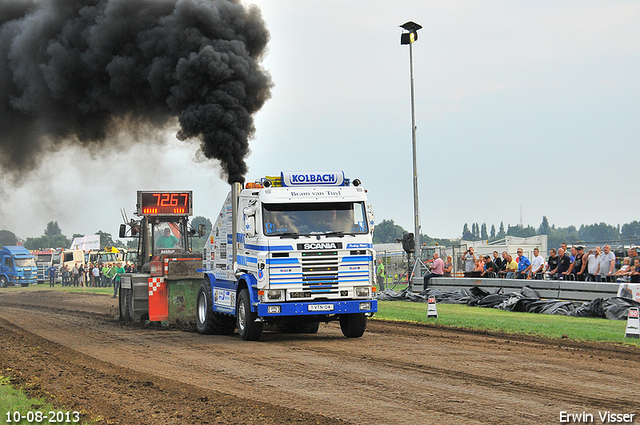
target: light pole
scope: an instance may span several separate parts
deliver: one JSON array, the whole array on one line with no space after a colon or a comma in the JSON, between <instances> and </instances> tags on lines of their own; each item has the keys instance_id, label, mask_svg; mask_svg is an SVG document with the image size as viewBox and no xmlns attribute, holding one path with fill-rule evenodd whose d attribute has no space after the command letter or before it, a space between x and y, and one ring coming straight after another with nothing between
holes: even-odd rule
<instances>
[{"instance_id":1,"label":"light pole","mask_svg":"<svg viewBox=\"0 0 640 425\"><path fill-rule=\"evenodd\" d=\"M416 135L415 112L414 89L413 61L412 54L412 46L413 42L417 41L418 37L417 31L423 27L413 21L409 21L400 26L406 31L401 34L401 45L409 44L410 62L411 92L412 135L413 169L414 214L414 235L415 245L414 252L417 258L421 258L421 246L419 212L418 189L417 157L416 152Z\"/></svg>"}]
</instances>

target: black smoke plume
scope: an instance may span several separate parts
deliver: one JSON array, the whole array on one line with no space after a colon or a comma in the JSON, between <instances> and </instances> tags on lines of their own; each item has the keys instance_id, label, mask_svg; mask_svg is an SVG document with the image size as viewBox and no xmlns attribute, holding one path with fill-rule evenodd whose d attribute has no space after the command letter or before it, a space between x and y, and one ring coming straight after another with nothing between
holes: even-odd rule
<instances>
[{"instance_id":1,"label":"black smoke plume","mask_svg":"<svg viewBox=\"0 0 640 425\"><path fill-rule=\"evenodd\" d=\"M256 6L248 8L233 0L0 0L0 167L16 180L38 166L50 151L57 151L70 144L99 150L112 144L116 134L128 133L142 135L149 129L160 129L180 123L178 138L183 139L197 138L205 157L219 159L229 182L243 181L247 170L248 141L255 133L252 114L259 110L270 96L271 79L259 64L270 36Z\"/></svg>"}]
</instances>

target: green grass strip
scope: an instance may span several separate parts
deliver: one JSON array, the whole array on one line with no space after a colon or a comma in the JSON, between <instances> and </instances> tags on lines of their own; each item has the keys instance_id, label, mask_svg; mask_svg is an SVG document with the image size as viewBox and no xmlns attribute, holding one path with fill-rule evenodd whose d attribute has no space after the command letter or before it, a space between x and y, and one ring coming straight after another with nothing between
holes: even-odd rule
<instances>
[{"instance_id":1,"label":"green grass strip","mask_svg":"<svg viewBox=\"0 0 640 425\"><path fill-rule=\"evenodd\" d=\"M521 334L552 338L569 338L578 340L622 343L640 346L640 339L625 338L626 320L611 320L599 318L586 318L532 313L510 312L493 308L471 307L466 305L448 304L437 304L438 318L427 318L427 303L420 303L405 301L379 301L375 319L379 320L400 321L419 323L430 323L448 327Z\"/></svg>"},{"instance_id":2,"label":"green grass strip","mask_svg":"<svg viewBox=\"0 0 640 425\"><path fill-rule=\"evenodd\" d=\"M79 413L71 412L67 410L54 407L43 399L39 398L29 398L24 391L12 387L10 378L0 375L0 415L0 423L13 424L56 423L73 423L86 425L94 422L86 422ZM53 418L53 422L49 421Z\"/></svg>"}]
</instances>

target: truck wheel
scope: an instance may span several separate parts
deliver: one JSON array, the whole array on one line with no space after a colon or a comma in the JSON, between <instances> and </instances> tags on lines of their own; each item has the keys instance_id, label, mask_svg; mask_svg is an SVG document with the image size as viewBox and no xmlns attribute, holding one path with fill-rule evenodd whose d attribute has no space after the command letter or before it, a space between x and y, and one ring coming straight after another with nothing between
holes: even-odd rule
<instances>
[{"instance_id":1,"label":"truck wheel","mask_svg":"<svg viewBox=\"0 0 640 425\"><path fill-rule=\"evenodd\" d=\"M196 309L196 323L198 332L202 334L209 334L213 333L212 324L213 319L212 316L213 311L211 310L212 300L212 295L211 286L204 282L199 286Z\"/></svg>"},{"instance_id":2,"label":"truck wheel","mask_svg":"<svg viewBox=\"0 0 640 425\"><path fill-rule=\"evenodd\" d=\"M1 276L0 279L0 287L3 288L7 288L8 286L8 280L5 276Z\"/></svg>"},{"instance_id":3,"label":"truck wheel","mask_svg":"<svg viewBox=\"0 0 640 425\"><path fill-rule=\"evenodd\" d=\"M243 340L248 341L248 340L255 341L260 338L263 328L263 322L255 322L257 314L251 311L251 306L249 293L247 289L242 289L239 295L237 309L237 324L240 336Z\"/></svg>"},{"instance_id":4,"label":"truck wheel","mask_svg":"<svg viewBox=\"0 0 640 425\"><path fill-rule=\"evenodd\" d=\"M129 289L120 288L119 295L119 320L124 321L132 321L129 313Z\"/></svg>"},{"instance_id":5,"label":"truck wheel","mask_svg":"<svg viewBox=\"0 0 640 425\"><path fill-rule=\"evenodd\" d=\"M362 336L366 328L367 322L367 318L364 313L359 313L355 314L351 314L340 317L340 326L344 336L348 338L356 338Z\"/></svg>"},{"instance_id":6,"label":"truck wheel","mask_svg":"<svg viewBox=\"0 0 640 425\"><path fill-rule=\"evenodd\" d=\"M207 334L230 335L235 331L236 322L235 317L212 311L213 299L211 286L208 281L204 281L200 286L197 301L196 311L197 315L197 329L200 334Z\"/></svg>"}]
</instances>

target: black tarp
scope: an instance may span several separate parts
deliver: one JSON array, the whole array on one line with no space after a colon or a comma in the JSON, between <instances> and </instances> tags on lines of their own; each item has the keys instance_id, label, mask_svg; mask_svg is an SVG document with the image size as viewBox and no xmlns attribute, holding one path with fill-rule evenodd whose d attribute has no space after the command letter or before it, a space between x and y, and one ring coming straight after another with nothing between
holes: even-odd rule
<instances>
[{"instance_id":1,"label":"black tarp","mask_svg":"<svg viewBox=\"0 0 640 425\"><path fill-rule=\"evenodd\" d=\"M629 299L616 297L610 298L598 298L588 302L565 301L554 299L541 299L538 293L528 286L524 286L519 292L503 293L502 289L492 293L479 287L475 286L468 289L458 289L445 291L437 289L428 289L417 294L406 289L399 293L388 288L379 294L376 299L384 301L398 301L403 300L417 302L427 302L429 297L435 297L437 303L454 304L466 304L470 306L475 306L489 308L496 308L511 311L586 317L606 318L613 320L627 320L629 307L640 307L640 303Z\"/></svg>"}]
</instances>

